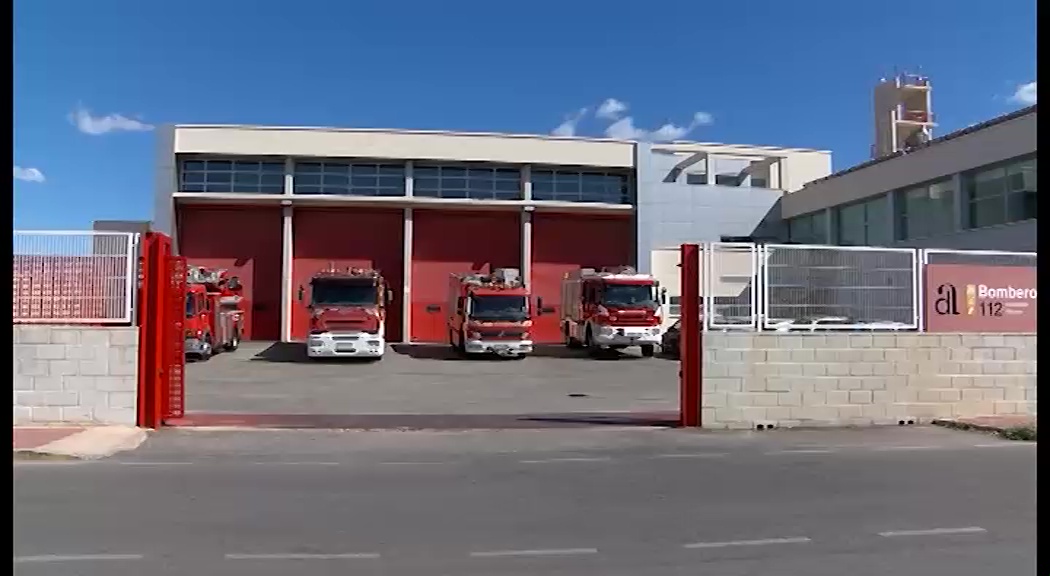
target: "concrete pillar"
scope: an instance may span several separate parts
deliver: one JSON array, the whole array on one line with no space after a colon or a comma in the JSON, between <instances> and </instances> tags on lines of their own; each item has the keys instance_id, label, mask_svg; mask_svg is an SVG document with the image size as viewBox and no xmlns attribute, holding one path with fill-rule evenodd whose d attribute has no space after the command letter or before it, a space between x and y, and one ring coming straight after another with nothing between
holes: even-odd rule
<instances>
[{"instance_id":1,"label":"concrete pillar","mask_svg":"<svg viewBox=\"0 0 1050 576\"><path fill-rule=\"evenodd\" d=\"M411 342L411 322L412 318L411 309L412 264L413 258L413 207L405 207L403 221L403 281L401 299L402 297L402 338L404 342Z\"/></svg>"},{"instance_id":2,"label":"concrete pillar","mask_svg":"<svg viewBox=\"0 0 1050 576\"><path fill-rule=\"evenodd\" d=\"M292 320L293 308L296 304L293 282L294 252L293 231L293 220L294 210L290 202L286 200L282 204L283 215L282 220L282 274L281 297L281 342L292 342Z\"/></svg>"},{"instance_id":3,"label":"concrete pillar","mask_svg":"<svg viewBox=\"0 0 1050 576\"><path fill-rule=\"evenodd\" d=\"M526 286L531 286L532 240L532 216L534 208L526 205L520 216L521 227L520 240L520 261L521 277ZM531 166L526 165L521 168L521 189L522 199L526 201L532 201Z\"/></svg>"},{"instance_id":4,"label":"concrete pillar","mask_svg":"<svg viewBox=\"0 0 1050 576\"><path fill-rule=\"evenodd\" d=\"M402 308L402 338L404 342L411 342L411 295L413 248L413 208L405 207L403 218L403 283L401 288ZM405 162L405 197L414 197L414 162L410 160Z\"/></svg>"}]
</instances>

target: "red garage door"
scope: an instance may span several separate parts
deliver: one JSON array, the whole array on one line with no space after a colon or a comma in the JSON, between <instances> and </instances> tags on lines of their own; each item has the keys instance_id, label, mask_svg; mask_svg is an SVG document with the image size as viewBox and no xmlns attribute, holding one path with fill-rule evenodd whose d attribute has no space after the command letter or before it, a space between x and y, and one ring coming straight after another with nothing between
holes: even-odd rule
<instances>
[{"instance_id":1,"label":"red garage door","mask_svg":"<svg viewBox=\"0 0 1050 576\"><path fill-rule=\"evenodd\" d=\"M629 217L616 217L585 215L533 213L531 290L535 298L542 299L544 308L553 308L555 312L539 316L534 322L534 340L543 343L561 342L559 321L561 309L560 292L562 279L567 272L582 267L618 266L633 263L634 241L633 220Z\"/></svg>"},{"instance_id":2,"label":"red garage door","mask_svg":"<svg viewBox=\"0 0 1050 576\"><path fill-rule=\"evenodd\" d=\"M412 340L418 342L447 342L446 316L446 304L450 274L471 271L487 272L494 268L508 267L521 269L520 216L518 212L463 212L416 210L414 216L411 309Z\"/></svg>"},{"instance_id":3,"label":"red garage door","mask_svg":"<svg viewBox=\"0 0 1050 576\"><path fill-rule=\"evenodd\" d=\"M354 267L373 268L379 270L394 293L394 300L387 308L386 339L392 342L401 342L403 271L403 211L374 209L296 209L293 214L293 250L294 258L293 273L292 338L305 341L309 328L309 313L304 304L297 300L298 286L307 286L312 275L334 263L338 267Z\"/></svg>"},{"instance_id":4,"label":"red garage door","mask_svg":"<svg viewBox=\"0 0 1050 576\"><path fill-rule=\"evenodd\" d=\"M280 208L179 206L177 214L179 253L187 258L188 265L213 267L226 269L241 279L246 303L245 340L276 340L280 339L281 305L282 218Z\"/></svg>"}]
</instances>

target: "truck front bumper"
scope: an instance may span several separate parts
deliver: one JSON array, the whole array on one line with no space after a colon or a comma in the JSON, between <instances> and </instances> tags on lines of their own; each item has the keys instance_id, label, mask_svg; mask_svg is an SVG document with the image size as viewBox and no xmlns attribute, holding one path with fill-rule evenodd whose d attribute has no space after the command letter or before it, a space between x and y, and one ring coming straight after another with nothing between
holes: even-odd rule
<instances>
[{"instance_id":1,"label":"truck front bumper","mask_svg":"<svg viewBox=\"0 0 1050 576\"><path fill-rule=\"evenodd\" d=\"M364 333L340 334L335 333L309 334L307 342L307 356L313 358L378 358L383 356L385 349L385 339L379 335Z\"/></svg>"},{"instance_id":2,"label":"truck front bumper","mask_svg":"<svg viewBox=\"0 0 1050 576\"><path fill-rule=\"evenodd\" d=\"M194 338L186 338L184 342L184 353L188 355L203 356L211 353L211 347L207 342L202 339Z\"/></svg>"},{"instance_id":3,"label":"truck front bumper","mask_svg":"<svg viewBox=\"0 0 1050 576\"><path fill-rule=\"evenodd\" d=\"M627 346L660 345L662 330L658 327L615 327L605 326L598 329L593 335L594 344L604 346Z\"/></svg>"},{"instance_id":4,"label":"truck front bumper","mask_svg":"<svg viewBox=\"0 0 1050 576\"><path fill-rule=\"evenodd\" d=\"M464 348L468 354L478 354L491 353L503 356L518 356L528 354L533 351L533 341L527 341L485 340L466 340Z\"/></svg>"}]
</instances>

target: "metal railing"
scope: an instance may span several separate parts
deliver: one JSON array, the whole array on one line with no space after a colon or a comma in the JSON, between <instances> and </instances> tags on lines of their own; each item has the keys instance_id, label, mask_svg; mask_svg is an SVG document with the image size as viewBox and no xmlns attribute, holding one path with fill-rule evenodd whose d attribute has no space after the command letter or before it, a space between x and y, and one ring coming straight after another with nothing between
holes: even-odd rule
<instances>
[{"instance_id":1,"label":"metal railing","mask_svg":"<svg viewBox=\"0 0 1050 576\"><path fill-rule=\"evenodd\" d=\"M765 244L760 250L762 301L762 329L775 330L790 323L799 324L813 323L824 329L862 330L879 329L917 329L920 325L919 261L916 250L911 248L877 248L865 246L824 246L785 244Z\"/></svg>"},{"instance_id":2,"label":"metal railing","mask_svg":"<svg viewBox=\"0 0 1050 576\"><path fill-rule=\"evenodd\" d=\"M92 324L123 324L132 322L137 278L138 233L87 231L15 231L13 237L13 323Z\"/></svg>"},{"instance_id":3,"label":"metal railing","mask_svg":"<svg viewBox=\"0 0 1050 576\"><path fill-rule=\"evenodd\" d=\"M722 242L703 245L700 250L703 329L715 330L755 329L757 325L758 295L757 285L758 269L757 245L750 243L736 243Z\"/></svg>"}]
</instances>

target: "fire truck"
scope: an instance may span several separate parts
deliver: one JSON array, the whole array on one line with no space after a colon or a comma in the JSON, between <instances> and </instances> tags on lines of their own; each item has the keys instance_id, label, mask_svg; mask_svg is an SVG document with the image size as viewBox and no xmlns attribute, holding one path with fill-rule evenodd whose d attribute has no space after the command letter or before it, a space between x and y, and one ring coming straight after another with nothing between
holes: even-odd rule
<instances>
[{"instance_id":1,"label":"fire truck","mask_svg":"<svg viewBox=\"0 0 1050 576\"><path fill-rule=\"evenodd\" d=\"M530 303L529 292L522 282L518 269L504 268L495 270L490 274L454 274L450 276L448 311L448 332L450 345L460 354L495 354L507 357L521 358L532 352Z\"/></svg>"},{"instance_id":2,"label":"fire truck","mask_svg":"<svg viewBox=\"0 0 1050 576\"><path fill-rule=\"evenodd\" d=\"M639 346L644 357L652 357L661 341L661 313L666 297L657 280L651 275L638 273L630 266L600 269L584 268L567 273L562 282L561 327L565 344L572 348L587 347L593 354L603 349L621 350L631 346Z\"/></svg>"},{"instance_id":3,"label":"fire truck","mask_svg":"<svg viewBox=\"0 0 1050 576\"><path fill-rule=\"evenodd\" d=\"M393 293L387 286L380 272L372 269L352 268L338 269L330 265L329 268L314 274L309 283L309 298L307 306L310 311L310 323L307 344L307 356L313 358L355 357L380 359L385 350L385 331L386 309L393 298ZM298 298L300 302L304 301L305 287L299 286Z\"/></svg>"},{"instance_id":4,"label":"fire truck","mask_svg":"<svg viewBox=\"0 0 1050 576\"><path fill-rule=\"evenodd\" d=\"M245 315L242 306L243 298L240 294L242 286L237 276L229 277L226 270L213 270L202 267L188 267L187 274L185 354L202 361L209 359L215 352L223 350L232 351L238 348L243 332Z\"/></svg>"}]
</instances>

